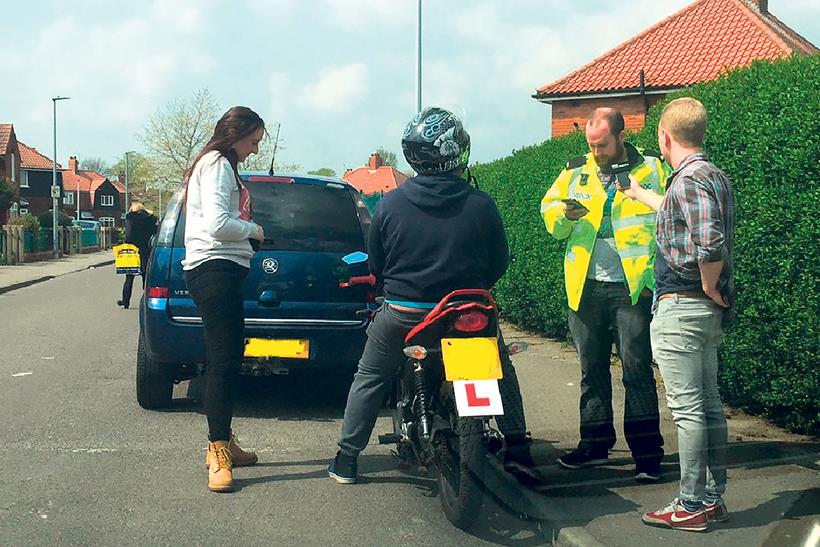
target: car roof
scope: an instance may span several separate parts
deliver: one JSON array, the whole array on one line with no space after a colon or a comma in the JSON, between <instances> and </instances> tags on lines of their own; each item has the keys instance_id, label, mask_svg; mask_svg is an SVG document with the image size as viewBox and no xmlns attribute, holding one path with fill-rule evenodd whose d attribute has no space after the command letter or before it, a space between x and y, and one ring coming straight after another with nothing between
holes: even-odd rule
<instances>
[{"instance_id":1,"label":"car roof","mask_svg":"<svg viewBox=\"0 0 820 547\"><path fill-rule=\"evenodd\" d=\"M241 171L240 178L245 182L249 181L250 177L262 179L271 179L271 182L284 182L284 179L291 179L294 183L301 184L324 185L329 183L340 184L355 190L354 187L342 179L337 177L331 177L293 173L277 173L271 174L266 171ZM259 180L259 182L264 182L264 180Z\"/></svg>"}]
</instances>

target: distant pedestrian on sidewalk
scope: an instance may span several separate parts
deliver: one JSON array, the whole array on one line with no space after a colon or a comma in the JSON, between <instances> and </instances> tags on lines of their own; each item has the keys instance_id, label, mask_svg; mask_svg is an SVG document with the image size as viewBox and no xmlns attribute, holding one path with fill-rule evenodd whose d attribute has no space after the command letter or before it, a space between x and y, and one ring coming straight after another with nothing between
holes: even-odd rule
<instances>
[{"instance_id":1,"label":"distant pedestrian on sidewalk","mask_svg":"<svg viewBox=\"0 0 820 547\"><path fill-rule=\"evenodd\" d=\"M264 121L248 107L233 107L227 111L217 123L213 135L186 173L186 195L185 258L182 263L187 287L203 320L206 354L205 381L203 402L209 428L209 439L206 463L209 469L208 486L211 491L228 492L234 490L232 467L257 463L257 454L243 451L237 444L231 428L235 392L244 355L244 303L242 288L249 271L251 257L254 253L250 239L264 241L263 228L250 220L252 211L249 192L240 179L237 165L250 155L258 153L258 145L265 133Z\"/></svg>"},{"instance_id":2,"label":"distant pedestrian on sidewalk","mask_svg":"<svg viewBox=\"0 0 820 547\"><path fill-rule=\"evenodd\" d=\"M732 187L726 175L709 161L702 148L707 125L707 113L700 102L690 97L671 101L664 109L658 127L659 148L675 170L668 181L666 197L662 199L633 183L624 193L659 211L657 229L658 246L655 267L657 304L651 327L652 349L664 380L668 404L677 428L681 476L679 496L667 506L642 516L645 523L692 531L705 531L709 521L722 522L728 519L728 512L722 498L726 488L726 464L727 422L722 409L717 380L718 352L724 318L731 313L734 299L732 253L734 234L734 211Z\"/></svg>"},{"instance_id":3,"label":"distant pedestrian on sidewalk","mask_svg":"<svg viewBox=\"0 0 820 547\"><path fill-rule=\"evenodd\" d=\"M126 217L124 243L134 244L138 249L140 258L140 274L143 287L145 283L145 272L150 252L150 239L157 231L157 218L151 211L147 210L142 202L133 201ZM122 290L122 298L117 301L117 305L125 309L129 308L135 274L126 274Z\"/></svg>"},{"instance_id":4,"label":"distant pedestrian on sidewalk","mask_svg":"<svg viewBox=\"0 0 820 547\"><path fill-rule=\"evenodd\" d=\"M663 441L659 428L658 398L651 360L649 329L654 281L652 263L655 251L655 212L617 192L614 165L625 166L639 184L655 195L662 196L668 169L657 152L641 151L625 141L624 119L621 113L609 108L598 108L590 115L585 128L590 153L571 159L543 198L541 208L547 231L557 239L568 239L564 262L565 283L569 307L569 326L581 363L580 438L577 449L559 458L558 463L565 468L574 469L607 463L609 449L616 443L612 404L611 353L613 338L621 359L625 392L624 433L636 464L635 479L641 482L659 481Z\"/></svg>"}]
</instances>

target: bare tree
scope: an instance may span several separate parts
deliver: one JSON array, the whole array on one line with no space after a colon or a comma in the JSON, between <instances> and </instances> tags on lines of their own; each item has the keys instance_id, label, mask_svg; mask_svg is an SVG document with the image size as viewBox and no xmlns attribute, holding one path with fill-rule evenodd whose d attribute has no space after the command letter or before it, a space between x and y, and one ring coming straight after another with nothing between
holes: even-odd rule
<instances>
[{"instance_id":1,"label":"bare tree","mask_svg":"<svg viewBox=\"0 0 820 547\"><path fill-rule=\"evenodd\" d=\"M187 100L175 99L158 109L149 120L138 138L145 147L148 157L155 166L155 182L172 187L181 183L185 172L197 154L210 138L219 115L218 104L207 89L199 89Z\"/></svg>"},{"instance_id":2,"label":"bare tree","mask_svg":"<svg viewBox=\"0 0 820 547\"><path fill-rule=\"evenodd\" d=\"M259 144L259 150L258 154L249 156L246 161L241 163L239 167L241 171L269 171L271 166L271 162L274 157L274 145L277 155L286 148L279 130L278 124L272 124L273 129L268 130L273 134L267 133L263 139ZM300 167L298 164L282 164L274 163L274 172L294 172L299 171Z\"/></svg>"},{"instance_id":3,"label":"bare tree","mask_svg":"<svg viewBox=\"0 0 820 547\"><path fill-rule=\"evenodd\" d=\"M108 177L111 175L110 169L107 162L98 157L89 157L82 160L80 164L80 169L95 172Z\"/></svg>"}]
</instances>

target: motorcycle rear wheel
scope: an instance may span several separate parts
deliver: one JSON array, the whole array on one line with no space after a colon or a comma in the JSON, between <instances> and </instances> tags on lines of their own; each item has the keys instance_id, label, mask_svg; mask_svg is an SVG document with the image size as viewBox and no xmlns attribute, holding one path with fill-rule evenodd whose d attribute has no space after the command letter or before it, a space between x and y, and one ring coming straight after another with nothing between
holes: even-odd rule
<instances>
[{"instance_id":1,"label":"motorcycle rear wheel","mask_svg":"<svg viewBox=\"0 0 820 547\"><path fill-rule=\"evenodd\" d=\"M447 519L459 529L466 530L478 519L483 502L483 492L480 479L483 475L485 460L484 430L482 421L474 418L455 418L456 435L452 435L445 440L439 464L438 475L439 495L443 511Z\"/></svg>"}]
</instances>

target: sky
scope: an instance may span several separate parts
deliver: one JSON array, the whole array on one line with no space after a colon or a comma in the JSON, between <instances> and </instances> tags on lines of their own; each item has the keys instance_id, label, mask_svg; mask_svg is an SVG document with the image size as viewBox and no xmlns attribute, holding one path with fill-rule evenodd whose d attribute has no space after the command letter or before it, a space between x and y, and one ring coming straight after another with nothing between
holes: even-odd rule
<instances>
[{"instance_id":1,"label":"sky","mask_svg":"<svg viewBox=\"0 0 820 547\"><path fill-rule=\"evenodd\" d=\"M371 152L380 147L396 153L404 170L400 141L402 130L415 111L417 0L33 0L4 4L0 44L0 123L13 123L18 139L52 157L52 96L71 96L58 104L58 161L65 164L69 155L100 158L112 165L127 151L144 149L136 137L156 110L174 99L188 99L197 89L208 88L223 110L234 105L249 106L262 116L271 130L279 122L284 148L276 159L278 164L298 164L303 172L328 166L338 172L365 164ZM536 88L559 78L689 4L691 0L423 0L422 104L440 104L461 114L472 137L472 161L488 162L549 138L550 107L530 98ZM769 0L769 11L815 44L820 44L820 3L815 0Z\"/></svg>"}]
</instances>

